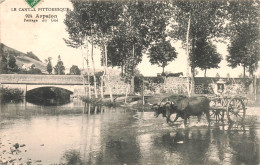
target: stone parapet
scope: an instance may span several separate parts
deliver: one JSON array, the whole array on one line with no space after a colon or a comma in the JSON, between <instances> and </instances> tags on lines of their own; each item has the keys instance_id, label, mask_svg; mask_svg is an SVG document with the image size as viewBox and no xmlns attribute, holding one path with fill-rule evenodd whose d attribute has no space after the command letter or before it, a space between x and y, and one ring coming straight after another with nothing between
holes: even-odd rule
<instances>
[{"instance_id":1,"label":"stone parapet","mask_svg":"<svg viewBox=\"0 0 260 165\"><path fill-rule=\"evenodd\" d=\"M0 74L0 83L3 84L59 84L64 85L83 85L83 77L80 75L41 75L23 74Z\"/></svg>"}]
</instances>

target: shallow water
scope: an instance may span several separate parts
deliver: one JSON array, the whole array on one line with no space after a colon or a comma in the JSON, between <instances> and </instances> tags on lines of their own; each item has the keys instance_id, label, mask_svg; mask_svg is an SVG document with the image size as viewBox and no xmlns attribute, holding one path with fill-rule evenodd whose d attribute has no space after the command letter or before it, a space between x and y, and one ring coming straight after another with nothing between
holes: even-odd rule
<instances>
[{"instance_id":1,"label":"shallow water","mask_svg":"<svg viewBox=\"0 0 260 165\"><path fill-rule=\"evenodd\" d=\"M204 117L202 123L196 124L196 118L191 118L189 127L183 128L181 119L175 126L168 126L162 117L154 118L153 112L141 112L119 108L96 107L90 107L83 104L74 102L63 106L37 106L29 103L11 104L1 105L0 118L0 160L3 162L9 161L17 163L21 163L32 162L32 164L57 164L61 163L74 164L167 164L255 164L259 164L259 142L260 134L259 119L254 119L249 123L244 126L238 125L229 126L225 120L224 124L213 123L209 128ZM18 142L20 146L15 152L11 153L10 148L14 150L13 145ZM252 116L246 116L250 119Z\"/></svg>"}]
</instances>

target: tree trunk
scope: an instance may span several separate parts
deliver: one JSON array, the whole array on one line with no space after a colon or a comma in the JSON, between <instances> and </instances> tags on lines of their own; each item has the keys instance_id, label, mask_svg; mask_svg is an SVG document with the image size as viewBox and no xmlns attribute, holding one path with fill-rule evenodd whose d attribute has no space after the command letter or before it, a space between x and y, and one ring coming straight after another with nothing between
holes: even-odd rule
<instances>
[{"instance_id":1,"label":"tree trunk","mask_svg":"<svg viewBox=\"0 0 260 165\"><path fill-rule=\"evenodd\" d=\"M125 105L127 102L128 92L129 84L127 84L125 91Z\"/></svg>"},{"instance_id":2,"label":"tree trunk","mask_svg":"<svg viewBox=\"0 0 260 165\"><path fill-rule=\"evenodd\" d=\"M90 80L90 73L89 60L88 45L88 41L87 39L86 47L87 51L86 49L87 53L86 58L87 71L88 83L88 96L90 100L92 97L91 87Z\"/></svg>"},{"instance_id":3,"label":"tree trunk","mask_svg":"<svg viewBox=\"0 0 260 165\"><path fill-rule=\"evenodd\" d=\"M194 89L195 89L194 85L195 87L195 80L194 82L195 73L195 69L193 61L193 57L194 53L192 52L191 57L190 56L191 59L190 61L191 65L190 63L191 67L191 83L190 96L191 96L195 93ZM196 42L194 38L192 38L192 45L191 43L192 49L191 47L192 51L193 51L195 46L195 42Z\"/></svg>"},{"instance_id":4,"label":"tree trunk","mask_svg":"<svg viewBox=\"0 0 260 165\"><path fill-rule=\"evenodd\" d=\"M93 71L94 85L95 98L97 98L97 92L96 81L95 66L94 62L94 58L93 55L94 57L93 52L94 46L93 39L93 35L91 41L92 42L91 45L92 45L91 54L92 63L93 67Z\"/></svg>"},{"instance_id":5,"label":"tree trunk","mask_svg":"<svg viewBox=\"0 0 260 165\"><path fill-rule=\"evenodd\" d=\"M103 89L104 87L103 88L104 79L104 75L101 75L100 84L100 92L102 100L104 97Z\"/></svg>"},{"instance_id":6,"label":"tree trunk","mask_svg":"<svg viewBox=\"0 0 260 165\"><path fill-rule=\"evenodd\" d=\"M142 92L141 90L142 98L142 105L146 104L145 103L144 94L144 78L142 78Z\"/></svg>"},{"instance_id":7,"label":"tree trunk","mask_svg":"<svg viewBox=\"0 0 260 165\"><path fill-rule=\"evenodd\" d=\"M257 98L257 80L256 75L255 73L253 82L254 84L254 99L256 102Z\"/></svg>"},{"instance_id":8,"label":"tree trunk","mask_svg":"<svg viewBox=\"0 0 260 165\"><path fill-rule=\"evenodd\" d=\"M104 77L106 73L106 69L105 54L105 45L103 42L102 46L103 60L102 58L103 62L104 70L103 75L101 75L101 80L100 84L101 82L100 86L101 84L100 89L101 97L103 100L104 96L104 92L103 94L104 86L103 87L104 82Z\"/></svg>"},{"instance_id":9,"label":"tree trunk","mask_svg":"<svg viewBox=\"0 0 260 165\"><path fill-rule=\"evenodd\" d=\"M132 74L131 81L131 85L130 89L131 87L130 93L133 94L134 94L134 84L135 86L134 81L134 70L135 68L134 63L135 49L135 45L133 45L133 58L132 63L133 61L132 68Z\"/></svg>"},{"instance_id":10,"label":"tree trunk","mask_svg":"<svg viewBox=\"0 0 260 165\"><path fill-rule=\"evenodd\" d=\"M122 64L121 69L121 75L125 74L124 73L124 68Z\"/></svg>"},{"instance_id":11,"label":"tree trunk","mask_svg":"<svg viewBox=\"0 0 260 165\"><path fill-rule=\"evenodd\" d=\"M162 74L164 74L165 68L166 67L162 67L163 69Z\"/></svg>"},{"instance_id":12,"label":"tree trunk","mask_svg":"<svg viewBox=\"0 0 260 165\"><path fill-rule=\"evenodd\" d=\"M190 73L189 75L190 69L190 65L189 50L189 37L190 25L190 21L191 19L189 14L188 27L187 26L186 40L186 49L187 65L187 73L186 73L188 83L187 81L187 88L188 96L192 95L191 94L191 89L189 81Z\"/></svg>"},{"instance_id":13,"label":"tree trunk","mask_svg":"<svg viewBox=\"0 0 260 165\"><path fill-rule=\"evenodd\" d=\"M81 51L83 60L82 61L82 68L83 68L81 73L83 80L84 93L84 97L86 97L86 87L85 83L86 85L84 74L84 62L85 58L84 60L84 54L82 46L81 47Z\"/></svg>"},{"instance_id":14,"label":"tree trunk","mask_svg":"<svg viewBox=\"0 0 260 165\"><path fill-rule=\"evenodd\" d=\"M207 77L206 74L207 69L205 69L204 73L204 77Z\"/></svg>"},{"instance_id":15,"label":"tree trunk","mask_svg":"<svg viewBox=\"0 0 260 165\"><path fill-rule=\"evenodd\" d=\"M88 48L88 39L86 36L86 43L87 41L86 46L86 57L84 57L86 61L87 69L88 84L88 98L91 99L91 91L90 78L90 74L89 76L90 72L89 69L90 71L89 66L89 60L88 55L89 57Z\"/></svg>"},{"instance_id":16,"label":"tree trunk","mask_svg":"<svg viewBox=\"0 0 260 165\"><path fill-rule=\"evenodd\" d=\"M105 45L105 68L106 70L107 69L108 63L107 50L107 45ZM109 85L107 85L109 89L110 99L112 103L113 101L113 96L110 84L108 82L107 84ZM107 78L107 71L105 70L105 74ZM109 81L110 76L109 78L108 76L108 80L105 81Z\"/></svg>"},{"instance_id":17,"label":"tree trunk","mask_svg":"<svg viewBox=\"0 0 260 165\"><path fill-rule=\"evenodd\" d=\"M243 67L243 77L244 79L246 75L245 70L246 68L244 64Z\"/></svg>"},{"instance_id":18,"label":"tree trunk","mask_svg":"<svg viewBox=\"0 0 260 165\"><path fill-rule=\"evenodd\" d=\"M194 79L195 75L195 68L193 67L191 67L191 83L190 96L194 95L195 91L194 92L195 87L195 83Z\"/></svg>"}]
</instances>

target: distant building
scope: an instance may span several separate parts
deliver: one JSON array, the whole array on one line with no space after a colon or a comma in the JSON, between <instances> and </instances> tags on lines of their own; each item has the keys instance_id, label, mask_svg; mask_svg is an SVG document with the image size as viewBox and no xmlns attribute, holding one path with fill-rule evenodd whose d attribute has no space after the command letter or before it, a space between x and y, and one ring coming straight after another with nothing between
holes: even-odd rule
<instances>
[{"instance_id":1,"label":"distant building","mask_svg":"<svg viewBox=\"0 0 260 165\"><path fill-rule=\"evenodd\" d=\"M27 63L23 63L22 68L23 69L27 71L31 70L31 69L35 68L35 64L31 63L25 64Z\"/></svg>"}]
</instances>

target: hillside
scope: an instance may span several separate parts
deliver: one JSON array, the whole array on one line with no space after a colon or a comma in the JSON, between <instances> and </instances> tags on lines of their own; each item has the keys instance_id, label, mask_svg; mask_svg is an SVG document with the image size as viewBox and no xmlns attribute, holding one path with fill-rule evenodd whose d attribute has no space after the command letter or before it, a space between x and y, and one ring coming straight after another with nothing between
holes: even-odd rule
<instances>
[{"instance_id":1,"label":"hillside","mask_svg":"<svg viewBox=\"0 0 260 165\"><path fill-rule=\"evenodd\" d=\"M0 47L3 48L4 55L13 55L16 59L16 64L17 64L19 68L21 68L23 64L35 64L36 68L40 69L43 72L47 71L46 70L46 64L41 61L38 57L31 52L27 52L26 54L20 51L14 49L5 45L5 44L0 43Z\"/></svg>"}]
</instances>

